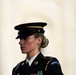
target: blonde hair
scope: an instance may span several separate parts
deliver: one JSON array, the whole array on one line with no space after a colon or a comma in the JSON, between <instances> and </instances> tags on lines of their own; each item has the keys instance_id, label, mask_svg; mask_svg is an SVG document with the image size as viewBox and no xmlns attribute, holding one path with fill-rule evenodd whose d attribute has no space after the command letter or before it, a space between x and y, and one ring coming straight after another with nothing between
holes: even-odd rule
<instances>
[{"instance_id":1,"label":"blonde hair","mask_svg":"<svg viewBox=\"0 0 76 75\"><path fill-rule=\"evenodd\" d=\"M36 33L34 34L35 38L41 37L42 38L42 42L40 48L44 48L48 45L49 41L44 35L45 34L40 33Z\"/></svg>"}]
</instances>

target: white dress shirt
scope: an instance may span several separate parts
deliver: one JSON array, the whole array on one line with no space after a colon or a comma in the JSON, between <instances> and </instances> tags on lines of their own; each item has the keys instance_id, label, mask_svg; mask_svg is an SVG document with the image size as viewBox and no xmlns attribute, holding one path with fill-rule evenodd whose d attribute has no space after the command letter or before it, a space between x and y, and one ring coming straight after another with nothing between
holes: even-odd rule
<instances>
[{"instance_id":1,"label":"white dress shirt","mask_svg":"<svg viewBox=\"0 0 76 75\"><path fill-rule=\"evenodd\" d=\"M30 67L32 63L37 56L40 52L38 53L29 60L26 58L26 64L28 61Z\"/></svg>"}]
</instances>

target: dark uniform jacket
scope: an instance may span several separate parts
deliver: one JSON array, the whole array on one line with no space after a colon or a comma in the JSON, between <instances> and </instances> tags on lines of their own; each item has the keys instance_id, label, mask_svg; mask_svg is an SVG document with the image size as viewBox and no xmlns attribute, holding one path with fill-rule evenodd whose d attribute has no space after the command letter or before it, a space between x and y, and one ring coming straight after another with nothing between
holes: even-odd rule
<instances>
[{"instance_id":1,"label":"dark uniform jacket","mask_svg":"<svg viewBox=\"0 0 76 75\"><path fill-rule=\"evenodd\" d=\"M59 61L55 58L53 57L44 57L42 53L39 53L39 54L35 59L30 67L28 68L26 64L26 60L25 60L21 62L13 69L12 74L13 75L63 75Z\"/></svg>"}]
</instances>

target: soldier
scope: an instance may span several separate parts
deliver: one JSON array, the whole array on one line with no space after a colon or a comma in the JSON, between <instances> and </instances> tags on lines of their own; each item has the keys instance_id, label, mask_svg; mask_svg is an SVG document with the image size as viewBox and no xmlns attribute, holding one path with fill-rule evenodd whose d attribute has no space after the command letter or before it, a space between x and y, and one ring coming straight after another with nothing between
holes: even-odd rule
<instances>
[{"instance_id":1,"label":"soldier","mask_svg":"<svg viewBox=\"0 0 76 75\"><path fill-rule=\"evenodd\" d=\"M15 26L15 30L16 30L20 31L18 33L18 37L17 35L16 39L20 39L19 43L20 45L21 51L24 55L26 52L27 56L25 60L20 62L20 63L15 66L12 72L12 75L63 75L59 61L58 62L57 58L53 57L45 57L41 52L41 48L45 48L48 44L49 43L48 39L44 36L45 30L42 28L48 24L44 22L34 22L32 23L25 23Z\"/></svg>"}]
</instances>

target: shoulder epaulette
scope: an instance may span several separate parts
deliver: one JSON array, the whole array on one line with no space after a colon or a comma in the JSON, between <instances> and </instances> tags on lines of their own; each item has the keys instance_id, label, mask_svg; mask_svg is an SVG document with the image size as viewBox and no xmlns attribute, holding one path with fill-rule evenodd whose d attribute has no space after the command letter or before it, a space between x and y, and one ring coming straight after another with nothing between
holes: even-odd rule
<instances>
[{"instance_id":1,"label":"shoulder epaulette","mask_svg":"<svg viewBox=\"0 0 76 75\"><path fill-rule=\"evenodd\" d=\"M52 61L53 59L53 57L46 56L44 57L43 58L43 59L50 60Z\"/></svg>"},{"instance_id":2,"label":"shoulder epaulette","mask_svg":"<svg viewBox=\"0 0 76 75\"><path fill-rule=\"evenodd\" d=\"M52 57L48 57L47 56L43 57L43 59L50 59Z\"/></svg>"}]
</instances>

